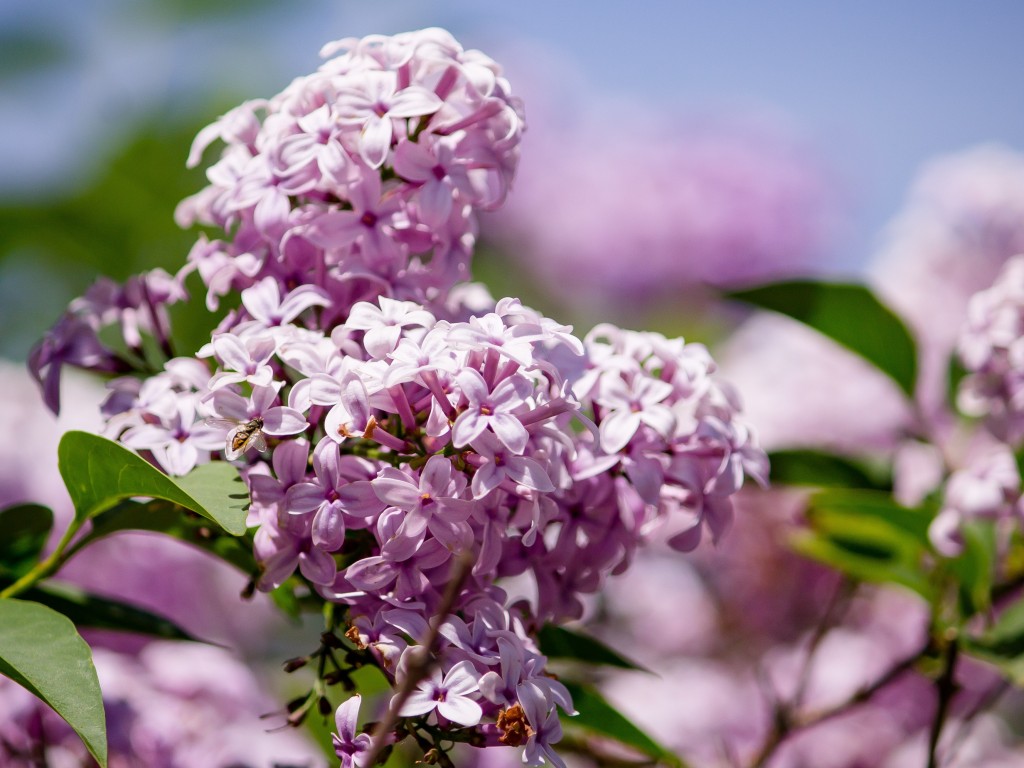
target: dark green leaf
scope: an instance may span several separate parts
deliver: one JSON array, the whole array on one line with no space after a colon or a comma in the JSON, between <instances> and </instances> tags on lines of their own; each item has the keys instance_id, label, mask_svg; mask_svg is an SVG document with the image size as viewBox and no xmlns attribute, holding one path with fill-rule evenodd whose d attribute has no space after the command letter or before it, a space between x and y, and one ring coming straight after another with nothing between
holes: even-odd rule
<instances>
[{"instance_id":1,"label":"dark green leaf","mask_svg":"<svg viewBox=\"0 0 1024 768\"><path fill-rule=\"evenodd\" d=\"M0 573L15 577L21 576L37 561L46 542L53 524L53 514L50 509L36 504L25 504L0 510Z\"/></svg>"},{"instance_id":2,"label":"dark green leaf","mask_svg":"<svg viewBox=\"0 0 1024 768\"><path fill-rule=\"evenodd\" d=\"M598 691L587 685L563 681L571 694L573 702L579 714L574 717L563 719L563 725L568 730L578 729L615 740L642 753L661 763L678 768L683 768L684 764L682 760L659 744L606 701Z\"/></svg>"},{"instance_id":3,"label":"dark green leaf","mask_svg":"<svg viewBox=\"0 0 1024 768\"><path fill-rule=\"evenodd\" d=\"M45 30L26 25L22 26L13 24L14 19L9 19L4 29L0 30L0 82L37 74L41 71L53 68L67 62L70 58L70 48L66 40L49 29Z\"/></svg>"},{"instance_id":4,"label":"dark green leaf","mask_svg":"<svg viewBox=\"0 0 1024 768\"><path fill-rule=\"evenodd\" d=\"M58 450L58 466L73 502L77 519L88 519L110 508L123 499L140 496L164 499L193 511L217 523L232 535L243 535L246 530L245 522L246 514L237 498L242 487L228 479L237 471L221 461L221 468L207 469L208 465L196 469L202 471L197 479L190 479L192 475L176 480L165 475L136 454L116 442L86 432L70 431L62 437ZM192 497L193 492L202 497L202 501ZM218 481L223 481L218 490L216 486Z\"/></svg>"},{"instance_id":5,"label":"dark green leaf","mask_svg":"<svg viewBox=\"0 0 1024 768\"><path fill-rule=\"evenodd\" d=\"M295 592L295 583L293 578L290 578L281 585L269 593L272 600L279 609L287 616L291 619L296 622L300 621L302 613L302 605Z\"/></svg>"},{"instance_id":6,"label":"dark green leaf","mask_svg":"<svg viewBox=\"0 0 1024 768\"><path fill-rule=\"evenodd\" d=\"M141 608L112 599L89 594L78 588L70 585L49 582L44 586L38 586L25 591L23 595L26 599L42 604L66 616L78 627L130 632L165 639L199 641L169 620Z\"/></svg>"},{"instance_id":7,"label":"dark green leaf","mask_svg":"<svg viewBox=\"0 0 1024 768\"><path fill-rule=\"evenodd\" d=\"M894 380L908 396L913 396L917 369L916 344L903 322L864 285L798 280L773 284L727 294L730 298L787 315L811 327L863 357Z\"/></svg>"},{"instance_id":8,"label":"dark green leaf","mask_svg":"<svg viewBox=\"0 0 1024 768\"><path fill-rule=\"evenodd\" d=\"M240 537L224 534L209 525L205 519L193 515L181 507L165 501L156 500L145 503L125 501L93 518L90 533L74 546L76 550L88 545L94 541L122 531L150 531L165 534L210 553L227 562L246 574L256 574L257 566L253 553L251 538L248 534Z\"/></svg>"},{"instance_id":9,"label":"dark green leaf","mask_svg":"<svg viewBox=\"0 0 1024 768\"><path fill-rule=\"evenodd\" d=\"M772 485L800 485L822 487L837 487L887 490L891 488L891 477L878 477L879 472L873 472L859 462L840 456L809 450L784 450L769 454Z\"/></svg>"},{"instance_id":10,"label":"dark green leaf","mask_svg":"<svg viewBox=\"0 0 1024 768\"><path fill-rule=\"evenodd\" d=\"M551 658L564 659L592 664L610 666L626 669L649 671L636 663L627 659L595 638L560 626L548 624L543 627L538 635L541 650L543 654Z\"/></svg>"},{"instance_id":11,"label":"dark green leaf","mask_svg":"<svg viewBox=\"0 0 1024 768\"><path fill-rule=\"evenodd\" d=\"M0 602L0 673L20 684L55 710L75 730L99 764L105 768L107 761L106 728L102 697L90 649L78 634L70 620L48 607L32 602L3 598Z\"/></svg>"},{"instance_id":12,"label":"dark green leaf","mask_svg":"<svg viewBox=\"0 0 1024 768\"><path fill-rule=\"evenodd\" d=\"M947 394L948 402L951 411L957 411L956 405L960 386L963 379L968 375L968 371L964 367L957 356L954 355L950 357L947 373Z\"/></svg>"}]
</instances>

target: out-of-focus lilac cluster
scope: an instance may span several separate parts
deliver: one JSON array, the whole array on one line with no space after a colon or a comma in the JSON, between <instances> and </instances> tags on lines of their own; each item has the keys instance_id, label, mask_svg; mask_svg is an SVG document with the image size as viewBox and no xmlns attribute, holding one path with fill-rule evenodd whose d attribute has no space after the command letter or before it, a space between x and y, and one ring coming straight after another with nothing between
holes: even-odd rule
<instances>
[{"instance_id":1,"label":"out-of-focus lilac cluster","mask_svg":"<svg viewBox=\"0 0 1024 768\"><path fill-rule=\"evenodd\" d=\"M1024 254L1012 259L1006 264L992 287L975 294L968 305L967 321L961 333L958 346L959 356L968 374L961 383L957 402L960 409L967 415L984 418L988 427L998 438L1016 446L1024 437Z\"/></svg>"},{"instance_id":2,"label":"out-of-focus lilac cluster","mask_svg":"<svg viewBox=\"0 0 1024 768\"><path fill-rule=\"evenodd\" d=\"M274 768L285 765L319 768L327 765L323 755L293 730L261 727L257 719L278 707L258 684L248 668L223 649L212 646L161 642L148 645L136 658L101 649L94 649L93 658L104 696L110 768L184 768L188 766L236 766L240 768ZM7 766L49 765L82 768L95 765L79 738L63 720L31 694L10 681L0 677L0 764Z\"/></svg>"},{"instance_id":3,"label":"out-of-focus lilac cluster","mask_svg":"<svg viewBox=\"0 0 1024 768\"><path fill-rule=\"evenodd\" d=\"M934 159L925 166L913 184L907 202L888 227L883 244L871 267L871 280L883 299L907 320L917 339L920 359L917 399L931 419L943 408L948 389L947 362L957 342L971 296L991 285L1008 259L1024 250L1024 155L1005 146L985 145Z\"/></svg>"},{"instance_id":4,"label":"out-of-focus lilac cluster","mask_svg":"<svg viewBox=\"0 0 1024 768\"><path fill-rule=\"evenodd\" d=\"M102 277L81 297L74 300L64 315L31 352L28 366L42 389L46 404L56 413L60 407L61 366L68 365L107 374L124 373L135 369L145 358L142 333L149 335L166 351L170 331L167 307L187 297L180 280L159 269L130 278L123 285ZM100 339L101 330L117 327L126 349L121 351L112 349Z\"/></svg>"},{"instance_id":5,"label":"out-of-focus lilac cluster","mask_svg":"<svg viewBox=\"0 0 1024 768\"><path fill-rule=\"evenodd\" d=\"M568 303L598 300L621 309L703 285L732 286L794 275L815 268L825 255L839 219L836 186L808 148L775 130L724 122L694 123L653 116L647 109L631 118L630 139L603 129L574 125L570 130L539 132L517 179L517 192L502 211L486 218L484 230L528 266L553 295ZM571 296L558 288L572 284Z\"/></svg>"},{"instance_id":6,"label":"out-of-focus lilac cluster","mask_svg":"<svg viewBox=\"0 0 1024 768\"><path fill-rule=\"evenodd\" d=\"M201 239L188 258L205 284L210 308L233 290L242 298L195 358L172 358L155 376L115 378L104 406L108 433L175 475L215 458L239 459L251 493L259 589L273 590L298 572L322 598L343 606L348 638L401 690L462 557L472 562L441 625L437 666L400 708L401 717L433 717L442 728L474 727L481 743L522 747L526 763L561 762L551 745L562 738L557 709L574 712L567 689L550 676L533 637L543 624L581 616L583 597L601 590L607 575L625 570L640 545L658 535L679 551L696 547L706 526L717 540L732 519L730 498L749 476L764 483L768 461L741 417L736 396L714 376L715 365L704 346L603 325L584 338L508 297L495 302L479 288L454 284L468 275L476 211L502 202L516 164L522 112L495 64L477 51L463 51L445 31L432 29L403 35L346 40L327 46L326 55L345 51L271 100L246 103L200 133L191 160L218 137L228 145L208 174L212 184L179 207L179 219L221 227L227 240ZM354 731L358 700L338 709L336 749L347 766L368 746ZM64 362L111 371L51 344L44 380Z\"/></svg>"}]
</instances>

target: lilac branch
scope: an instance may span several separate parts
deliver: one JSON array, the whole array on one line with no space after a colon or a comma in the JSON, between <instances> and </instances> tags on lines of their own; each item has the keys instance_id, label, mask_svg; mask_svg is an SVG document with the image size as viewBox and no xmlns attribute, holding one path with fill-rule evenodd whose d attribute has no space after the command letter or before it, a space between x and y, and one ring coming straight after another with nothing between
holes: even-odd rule
<instances>
[{"instance_id":1,"label":"lilac branch","mask_svg":"<svg viewBox=\"0 0 1024 768\"><path fill-rule=\"evenodd\" d=\"M360 761L362 765L371 766L375 764L387 742L387 736L394 728L399 718L399 713L420 682L426 678L437 661L435 657L440 642L440 626L452 610L464 583L472 568L473 560L471 553L464 549L457 557L452 568L451 575L435 616L422 643L422 652L411 656L411 660L403 683L385 715L377 724L371 735L372 740L371 745L364 758Z\"/></svg>"}]
</instances>

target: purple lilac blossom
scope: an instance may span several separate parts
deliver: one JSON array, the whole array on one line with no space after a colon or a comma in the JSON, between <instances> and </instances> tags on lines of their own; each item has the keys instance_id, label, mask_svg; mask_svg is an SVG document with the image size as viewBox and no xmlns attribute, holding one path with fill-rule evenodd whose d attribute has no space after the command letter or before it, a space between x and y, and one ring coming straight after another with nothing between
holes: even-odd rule
<instances>
[{"instance_id":1,"label":"purple lilac blossom","mask_svg":"<svg viewBox=\"0 0 1024 768\"><path fill-rule=\"evenodd\" d=\"M249 489L259 590L272 591L297 572L315 594L338 605L337 614L397 690L406 683L407 660L424 640L430 621L441 621L437 665L403 709L405 718L435 718L444 728L476 729L488 744L521 748L526 763L561 762L553 746L562 736L559 713L575 714L569 691L550 675L535 638L543 624L577 618L610 575L624 571L644 544L660 539L676 550L692 551L705 533L718 542L733 521L732 497L748 477L766 483L767 459L705 346L602 325L584 337L508 297L495 301L466 280L475 236L475 212L502 203L518 159L523 113L496 64L478 51L466 51L442 29L347 40L325 46L326 64L270 100L248 101L199 134L189 159L193 165L218 138L226 145L207 175L211 185L179 206L178 219L224 229L226 240L199 239L178 279L197 270L211 309L233 290L242 296L195 358L173 358L146 379L122 377L109 383L105 434L133 446L166 472L181 474L206 461L235 460ZM473 563L447 617L436 617L454 563L467 552ZM337 715L339 755L357 765L352 705ZM264 438L238 448L227 439L245 428ZM505 588L517 582L532 585L526 598Z\"/></svg>"}]
</instances>

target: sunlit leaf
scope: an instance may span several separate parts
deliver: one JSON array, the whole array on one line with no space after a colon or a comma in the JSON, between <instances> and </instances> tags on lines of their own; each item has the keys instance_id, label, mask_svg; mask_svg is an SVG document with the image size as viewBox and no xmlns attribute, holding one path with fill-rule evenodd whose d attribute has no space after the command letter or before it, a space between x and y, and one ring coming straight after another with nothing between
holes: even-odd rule
<instances>
[{"instance_id":1,"label":"sunlit leaf","mask_svg":"<svg viewBox=\"0 0 1024 768\"><path fill-rule=\"evenodd\" d=\"M660 763L677 768L683 768L684 764L680 758L669 751L638 727L629 719L608 703L598 691L587 685L563 681L571 694L574 706L578 711L577 716L562 718L565 729L578 729L614 740L656 760Z\"/></svg>"},{"instance_id":2,"label":"sunlit leaf","mask_svg":"<svg viewBox=\"0 0 1024 768\"><path fill-rule=\"evenodd\" d=\"M794 532L790 545L799 553L858 579L871 582L898 584L914 590L930 601L934 596L934 588L925 567L931 551L926 532L932 517L930 511L903 507L886 494L878 491L831 489L816 493L811 499L806 513L808 528Z\"/></svg>"},{"instance_id":3,"label":"sunlit leaf","mask_svg":"<svg viewBox=\"0 0 1024 768\"><path fill-rule=\"evenodd\" d=\"M907 395L913 397L917 368L917 355L915 342L903 322L866 287L858 284L817 282L808 280L796 280L767 285L728 294L730 298L789 316L816 330L861 356L893 379Z\"/></svg>"},{"instance_id":4,"label":"sunlit leaf","mask_svg":"<svg viewBox=\"0 0 1024 768\"><path fill-rule=\"evenodd\" d=\"M102 697L90 649L77 632L71 621L56 611L34 602L12 599L0 599L0 673L20 684L55 710L82 739L89 751L102 767L107 765L106 725Z\"/></svg>"},{"instance_id":5,"label":"sunlit leaf","mask_svg":"<svg viewBox=\"0 0 1024 768\"><path fill-rule=\"evenodd\" d=\"M85 432L72 431L63 435L58 450L58 466L72 499L78 519L88 519L113 506L123 499L137 496L158 498L170 501L204 516L234 535L244 535L246 514L238 497L242 486L233 480L231 473L237 474L233 467L223 462L213 469L198 468L201 472L197 478L172 478L165 475L136 454L116 442ZM199 494L203 501L194 498L193 493Z\"/></svg>"},{"instance_id":6,"label":"sunlit leaf","mask_svg":"<svg viewBox=\"0 0 1024 768\"><path fill-rule=\"evenodd\" d=\"M542 653L550 658L571 660L598 665L610 666L626 669L649 671L640 665L628 659L595 638L560 626L548 624L543 627L537 635Z\"/></svg>"}]
</instances>

